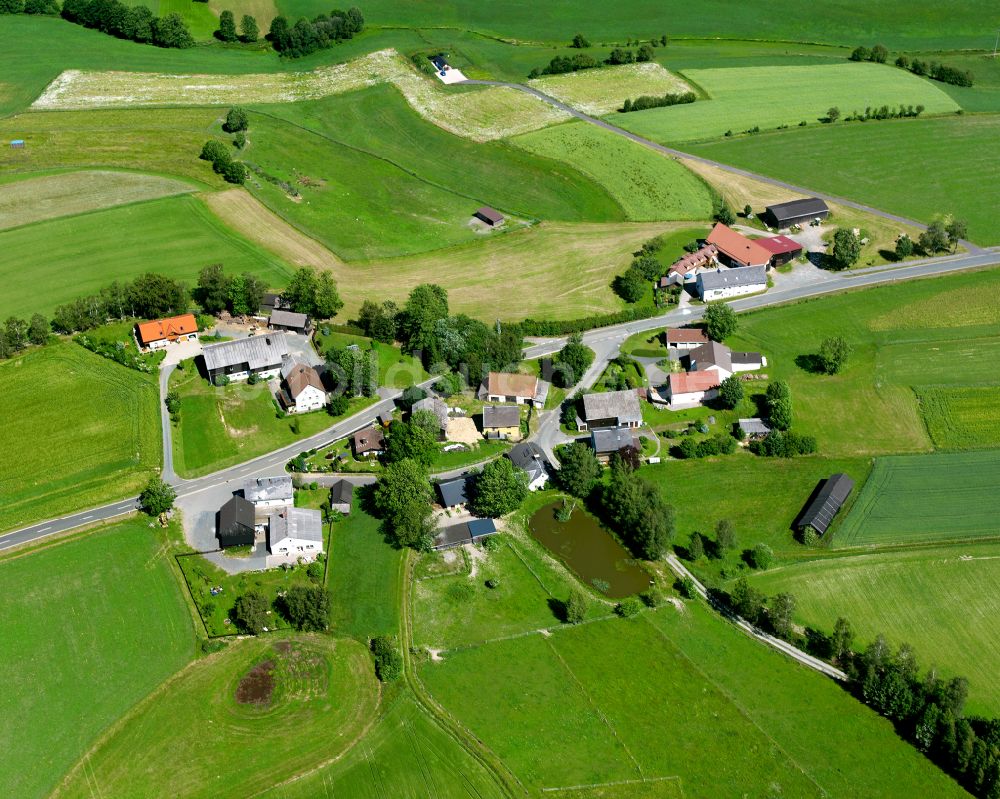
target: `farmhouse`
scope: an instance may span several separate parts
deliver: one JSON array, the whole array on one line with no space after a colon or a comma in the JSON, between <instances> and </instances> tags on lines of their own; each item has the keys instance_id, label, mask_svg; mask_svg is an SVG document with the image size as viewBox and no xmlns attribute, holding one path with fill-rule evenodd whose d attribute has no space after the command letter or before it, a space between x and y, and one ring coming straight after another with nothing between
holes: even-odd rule
<instances>
[{"instance_id":1,"label":"farmhouse","mask_svg":"<svg viewBox=\"0 0 1000 799\"><path fill-rule=\"evenodd\" d=\"M715 371L719 376L720 380L730 376L735 371L733 367L730 349L724 345L713 341L711 341L690 351L687 357L689 361L689 370L694 371Z\"/></svg>"},{"instance_id":2,"label":"farmhouse","mask_svg":"<svg viewBox=\"0 0 1000 799\"><path fill-rule=\"evenodd\" d=\"M256 508L272 508L292 505L294 494L292 478L286 474L281 476L254 478L246 480L243 487L243 497Z\"/></svg>"},{"instance_id":3,"label":"farmhouse","mask_svg":"<svg viewBox=\"0 0 1000 799\"><path fill-rule=\"evenodd\" d=\"M517 445L509 452L505 454L515 466L525 472L528 476L528 489L534 491L544 486L548 479L548 475L545 464L545 455L539 446L533 442L526 442Z\"/></svg>"},{"instance_id":4,"label":"farmhouse","mask_svg":"<svg viewBox=\"0 0 1000 799\"><path fill-rule=\"evenodd\" d=\"M717 223L706 239L707 243L714 245L718 252L723 258L717 259L735 267L767 266L771 258L771 253L757 242L746 237L721 223Z\"/></svg>"},{"instance_id":5,"label":"farmhouse","mask_svg":"<svg viewBox=\"0 0 1000 799\"><path fill-rule=\"evenodd\" d=\"M351 439L352 450L355 457L371 457L379 455L384 451L384 434L382 428L373 427L361 430L354 433Z\"/></svg>"},{"instance_id":6,"label":"farmhouse","mask_svg":"<svg viewBox=\"0 0 1000 799\"><path fill-rule=\"evenodd\" d=\"M755 266L741 269L727 269L721 268L714 271L700 273L697 277L697 288L699 296L703 301L708 302L765 291L767 287L766 266Z\"/></svg>"},{"instance_id":7,"label":"farmhouse","mask_svg":"<svg viewBox=\"0 0 1000 799\"><path fill-rule=\"evenodd\" d=\"M668 274L662 277L659 284L660 288L665 288L670 285L683 283L694 278L698 270L708 268L715 264L718 254L718 248L713 244L706 244L695 252L684 255L670 266Z\"/></svg>"},{"instance_id":8,"label":"farmhouse","mask_svg":"<svg viewBox=\"0 0 1000 799\"><path fill-rule=\"evenodd\" d=\"M172 343L184 341L198 341L198 329L195 317L191 314L185 314L164 319L151 321L137 324L135 329L137 341L140 349L151 350L163 349Z\"/></svg>"},{"instance_id":9,"label":"farmhouse","mask_svg":"<svg viewBox=\"0 0 1000 799\"><path fill-rule=\"evenodd\" d=\"M302 508L289 507L270 514L268 529L268 549L271 554L267 559L267 566L293 565L299 562L312 562L323 550L322 519L320 511Z\"/></svg>"},{"instance_id":10,"label":"farmhouse","mask_svg":"<svg viewBox=\"0 0 1000 799\"><path fill-rule=\"evenodd\" d=\"M597 428L619 427L636 428L642 424L642 415L638 395L634 389L588 394L583 396L583 419L577 419L577 430L585 430Z\"/></svg>"},{"instance_id":11,"label":"farmhouse","mask_svg":"<svg viewBox=\"0 0 1000 799\"><path fill-rule=\"evenodd\" d=\"M458 546L477 543L485 537L498 532L493 519L473 519L466 522L445 528L435 539L433 546L433 550L441 550Z\"/></svg>"},{"instance_id":12,"label":"farmhouse","mask_svg":"<svg viewBox=\"0 0 1000 799\"><path fill-rule=\"evenodd\" d=\"M202 355L208 378L214 382L219 377L227 377L233 380L243 380L252 375L262 378L274 377L280 373L281 367L289 352L284 333L272 333L238 340L205 346Z\"/></svg>"},{"instance_id":13,"label":"farmhouse","mask_svg":"<svg viewBox=\"0 0 1000 799\"><path fill-rule=\"evenodd\" d=\"M773 237L756 240L758 244L766 249L772 254L771 266L779 266L789 262L800 255L803 250L803 246L788 236L780 235Z\"/></svg>"},{"instance_id":14,"label":"farmhouse","mask_svg":"<svg viewBox=\"0 0 1000 799\"><path fill-rule=\"evenodd\" d=\"M331 509L345 515L350 515L353 498L353 484L346 480L342 479L331 485L330 492L330 505Z\"/></svg>"},{"instance_id":15,"label":"farmhouse","mask_svg":"<svg viewBox=\"0 0 1000 799\"><path fill-rule=\"evenodd\" d=\"M668 350L690 350L710 342L707 336L701 329L693 328L668 328L665 337Z\"/></svg>"},{"instance_id":16,"label":"farmhouse","mask_svg":"<svg viewBox=\"0 0 1000 799\"><path fill-rule=\"evenodd\" d=\"M311 320L307 314L293 312L289 310L280 309L276 309L271 312L268 322L269 327L276 330L285 330L306 335L311 329Z\"/></svg>"},{"instance_id":17,"label":"farmhouse","mask_svg":"<svg viewBox=\"0 0 1000 799\"><path fill-rule=\"evenodd\" d=\"M549 390L549 383L535 376L515 373L495 372L490 372L481 385L477 397L485 402L502 403L529 404L539 408L543 407Z\"/></svg>"},{"instance_id":18,"label":"farmhouse","mask_svg":"<svg viewBox=\"0 0 1000 799\"><path fill-rule=\"evenodd\" d=\"M499 211L488 206L484 206L476 210L473 216L488 225L489 227L494 228L503 224L505 220L504 216Z\"/></svg>"},{"instance_id":19,"label":"farmhouse","mask_svg":"<svg viewBox=\"0 0 1000 799\"><path fill-rule=\"evenodd\" d=\"M591 431L591 445L597 458L601 463L606 464L610 461L611 456L623 449L630 447L641 451L641 445L638 438L634 436L630 428L614 428L597 429Z\"/></svg>"},{"instance_id":20,"label":"farmhouse","mask_svg":"<svg viewBox=\"0 0 1000 799\"><path fill-rule=\"evenodd\" d=\"M444 439L448 427L449 417L448 407L446 402L440 398L435 396L429 396L413 404L411 413L426 412L431 414L436 418L439 428L438 432L439 438Z\"/></svg>"},{"instance_id":21,"label":"farmhouse","mask_svg":"<svg viewBox=\"0 0 1000 799\"><path fill-rule=\"evenodd\" d=\"M824 200L817 198L804 198L766 207L763 217L766 224L777 229L782 229L806 222L825 219L829 214L829 209Z\"/></svg>"},{"instance_id":22,"label":"farmhouse","mask_svg":"<svg viewBox=\"0 0 1000 799\"><path fill-rule=\"evenodd\" d=\"M284 384L284 388L279 393L280 400L285 410L291 413L300 413L320 409L326 405L327 397L321 378L316 369L311 366L295 360L288 360L282 367L281 372Z\"/></svg>"},{"instance_id":23,"label":"farmhouse","mask_svg":"<svg viewBox=\"0 0 1000 799\"><path fill-rule=\"evenodd\" d=\"M234 495L221 507L217 515L217 536L221 548L253 545L255 538L255 509L253 504L242 497Z\"/></svg>"},{"instance_id":24,"label":"farmhouse","mask_svg":"<svg viewBox=\"0 0 1000 799\"><path fill-rule=\"evenodd\" d=\"M484 405L483 410L482 423L484 436L488 439L513 440L515 441L521 439L520 411L517 405Z\"/></svg>"},{"instance_id":25,"label":"farmhouse","mask_svg":"<svg viewBox=\"0 0 1000 799\"><path fill-rule=\"evenodd\" d=\"M846 501L853 489L854 483L850 477L842 473L837 473L827 479L800 517L797 525L800 530L810 526L820 537L826 532L836 514Z\"/></svg>"},{"instance_id":26,"label":"farmhouse","mask_svg":"<svg viewBox=\"0 0 1000 799\"><path fill-rule=\"evenodd\" d=\"M446 508L461 507L467 504L468 499L467 494L468 486L468 482L467 478L462 477L445 481L438 484L438 490L440 497L442 507Z\"/></svg>"},{"instance_id":27,"label":"farmhouse","mask_svg":"<svg viewBox=\"0 0 1000 799\"><path fill-rule=\"evenodd\" d=\"M716 370L696 371L684 373L670 373L666 389L667 400L671 408L675 410L694 407L718 396L718 389L723 379Z\"/></svg>"}]
</instances>

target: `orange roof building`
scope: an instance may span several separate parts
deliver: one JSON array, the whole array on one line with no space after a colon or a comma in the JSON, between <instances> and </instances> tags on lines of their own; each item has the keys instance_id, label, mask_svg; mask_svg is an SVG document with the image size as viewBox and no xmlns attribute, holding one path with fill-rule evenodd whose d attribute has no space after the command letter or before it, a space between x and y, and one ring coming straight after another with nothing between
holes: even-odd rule
<instances>
[{"instance_id":1,"label":"orange roof building","mask_svg":"<svg viewBox=\"0 0 1000 799\"><path fill-rule=\"evenodd\" d=\"M735 266L743 267L754 266L767 266L770 262L772 253L763 246L721 223L717 223L707 238L707 243L711 244Z\"/></svg>"},{"instance_id":2,"label":"orange roof building","mask_svg":"<svg viewBox=\"0 0 1000 799\"><path fill-rule=\"evenodd\" d=\"M669 392L671 396L702 393L718 388L721 384L721 377L716 371L695 371L683 373L670 373L669 378Z\"/></svg>"},{"instance_id":3,"label":"orange roof building","mask_svg":"<svg viewBox=\"0 0 1000 799\"><path fill-rule=\"evenodd\" d=\"M136 324L136 336L141 347L154 349L164 347L168 344L180 340L192 340L197 339L198 330L196 318L190 313L169 318Z\"/></svg>"}]
</instances>

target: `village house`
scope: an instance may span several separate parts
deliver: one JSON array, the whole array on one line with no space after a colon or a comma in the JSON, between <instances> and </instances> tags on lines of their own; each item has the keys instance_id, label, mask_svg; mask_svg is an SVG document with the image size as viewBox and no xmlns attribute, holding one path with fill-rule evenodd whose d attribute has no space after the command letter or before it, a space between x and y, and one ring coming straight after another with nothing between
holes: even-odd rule
<instances>
[{"instance_id":1,"label":"village house","mask_svg":"<svg viewBox=\"0 0 1000 799\"><path fill-rule=\"evenodd\" d=\"M538 408L543 408L549 389L549 383L535 376L516 373L490 372L481 385L477 397L485 402L498 403L528 404Z\"/></svg>"},{"instance_id":2,"label":"village house","mask_svg":"<svg viewBox=\"0 0 1000 799\"><path fill-rule=\"evenodd\" d=\"M697 277L697 289L699 297L706 302L721 300L766 291L767 287L766 266L754 266L743 268L720 268L714 271L699 273Z\"/></svg>"},{"instance_id":3,"label":"village house","mask_svg":"<svg viewBox=\"0 0 1000 799\"><path fill-rule=\"evenodd\" d=\"M253 545L255 540L255 509L253 504L243 497L234 495L221 507L217 515L217 538L221 548Z\"/></svg>"},{"instance_id":4,"label":"village house","mask_svg":"<svg viewBox=\"0 0 1000 799\"><path fill-rule=\"evenodd\" d=\"M280 476L252 478L245 481L243 487L243 497L258 509L262 509L289 506L293 504L294 496L293 480L289 474Z\"/></svg>"},{"instance_id":5,"label":"village house","mask_svg":"<svg viewBox=\"0 0 1000 799\"><path fill-rule=\"evenodd\" d=\"M768 266L772 255L756 241L749 238L721 223L717 223L707 237L706 242L715 246L717 250L718 260L726 265L736 267Z\"/></svg>"},{"instance_id":6,"label":"village house","mask_svg":"<svg viewBox=\"0 0 1000 799\"><path fill-rule=\"evenodd\" d=\"M384 450L384 433L382 428L372 427L357 431L352 435L351 440L352 452L356 458L365 457L374 457L382 454Z\"/></svg>"},{"instance_id":7,"label":"village house","mask_svg":"<svg viewBox=\"0 0 1000 799\"><path fill-rule=\"evenodd\" d=\"M665 335L666 345L668 350L677 351L683 351L690 350L708 343L709 339L702 329L695 328L668 328Z\"/></svg>"},{"instance_id":8,"label":"village house","mask_svg":"<svg viewBox=\"0 0 1000 799\"><path fill-rule=\"evenodd\" d=\"M718 250L714 244L707 243L694 252L686 254L673 263L670 267L667 274L660 279L659 287L663 288L693 280L699 270L710 268L717 262Z\"/></svg>"},{"instance_id":9,"label":"village house","mask_svg":"<svg viewBox=\"0 0 1000 799\"><path fill-rule=\"evenodd\" d=\"M447 402L436 396L429 396L414 403L411 409L411 414L419 412L426 412L431 414L436 418L438 426L438 437L442 441L446 436L449 420L449 412Z\"/></svg>"},{"instance_id":10,"label":"village house","mask_svg":"<svg viewBox=\"0 0 1000 799\"><path fill-rule=\"evenodd\" d=\"M515 466L525 472L528 476L528 487L531 492L543 487L548 480L548 474L545 463L545 455L539 446L533 442L525 442L519 444L505 454Z\"/></svg>"},{"instance_id":11,"label":"village house","mask_svg":"<svg viewBox=\"0 0 1000 799\"><path fill-rule=\"evenodd\" d=\"M583 419L577 418L577 429L581 431L598 428L615 428L619 427L636 428L642 424L642 414L638 395L634 389L588 394L583 396Z\"/></svg>"},{"instance_id":12,"label":"village house","mask_svg":"<svg viewBox=\"0 0 1000 799\"><path fill-rule=\"evenodd\" d=\"M195 316L191 314L184 314L168 318L139 323L135 327L136 342L141 350L152 351L163 349L173 343L198 340L198 328Z\"/></svg>"},{"instance_id":13,"label":"village house","mask_svg":"<svg viewBox=\"0 0 1000 799\"><path fill-rule=\"evenodd\" d=\"M716 370L673 373L669 375L666 387L666 399L671 409L677 410L696 407L705 401L718 397L718 389L723 379Z\"/></svg>"},{"instance_id":14,"label":"village house","mask_svg":"<svg viewBox=\"0 0 1000 799\"><path fill-rule=\"evenodd\" d=\"M316 369L311 366L295 360L288 360L282 367L281 372L284 385L279 394L280 401L285 410L290 413L302 413L323 408L327 401L327 395L320 376Z\"/></svg>"},{"instance_id":15,"label":"village house","mask_svg":"<svg viewBox=\"0 0 1000 799\"><path fill-rule=\"evenodd\" d=\"M441 482L437 485L442 507L449 508L464 507L468 501L468 479L464 477L461 477Z\"/></svg>"},{"instance_id":16,"label":"village house","mask_svg":"<svg viewBox=\"0 0 1000 799\"><path fill-rule=\"evenodd\" d=\"M515 405L486 405L483 407L482 422L483 434L488 439L510 440L516 441L521 439L520 409Z\"/></svg>"},{"instance_id":17,"label":"village house","mask_svg":"<svg viewBox=\"0 0 1000 799\"><path fill-rule=\"evenodd\" d=\"M795 200L766 207L763 217L764 222L769 226L778 229L786 229L792 226L822 220L828 217L829 209L826 203L821 199L813 197Z\"/></svg>"},{"instance_id":18,"label":"village house","mask_svg":"<svg viewBox=\"0 0 1000 799\"><path fill-rule=\"evenodd\" d=\"M294 565L301 562L313 562L323 551L322 516L319 510L292 507L289 507L270 513L268 528L268 549L270 553L266 560L268 568L284 565Z\"/></svg>"},{"instance_id":19,"label":"village house","mask_svg":"<svg viewBox=\"0 0 1000 799\"><path fill-rule=\"evenodd\" d=\"M600 462L606 465L614 454L626 448L631 448L641 452L641 444L630 428L605 428L591 431L591 445L595 455Z\"/></svg>"},{"instance_id":20,"label":"village house","mask_svg":"<svg viewBox=\"0 0 1000 799\"><path fill-rule=\"evenodd\" d=\"M231 380L245 380L252 375L265 379L279 375L283 363L289 354L287 341L283 333L272 333L204 346L202 356L207 376L214 383L218 377L225 377Z\"/></svg>"},{"instance_id":21,"label":"village house","mask_svg":"<svg viewBox=\"0 0 1000 799\"><path fill-rule=\"evenodd\" d=\"M284 330L306 335L311 331L312 324L308 315L303 313L297 313L289 310L281 309L274 309L271 313L268 320L268 325L271 329L278 330Z\"/></svg>"},{"instance_id":22,"label":"village house","mask_svg":"<svg viewBox=\"0 0 1000 799\"><path fill-rule=\"evenodd\" d=\"M353 498L353 484L345 479L341 479L332 485L330 489L330 498L329 498L331 510L346 515L350 515Z\"/></svg>"},{"instance_id":23,"label":"village house","mask_svg":"<svg viewBox=\"0 0 1000 799\"><path fill-rule=\"evenodd\" d=\"M705 344L689 351L686 357L690 371L714 371L719 375L720 381L730 376L734 371L731 356L731 350L724 345L714 341L710 341Z\"/></svg>"}]
</instances>

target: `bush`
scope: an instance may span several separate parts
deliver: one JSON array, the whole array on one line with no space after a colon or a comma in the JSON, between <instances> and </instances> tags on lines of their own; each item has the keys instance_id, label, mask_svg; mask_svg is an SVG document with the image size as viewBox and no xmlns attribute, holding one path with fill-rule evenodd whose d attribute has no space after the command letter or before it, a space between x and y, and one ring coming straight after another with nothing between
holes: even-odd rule
<instances>
[{"instance_id":1,"label":"bush","mask_svg":"<svg viewBox=\"0 0 1000 799\"><path fill-rule=\"evenodd\" d=\"M683 598L690 599L696 598L697 594L694 581L689 577L684 577L679 580L679 590Z\"/></svg>"},{"instance_id":2,"label":"bush","mask_svg":"<svg viewBox=\"0 0 1000 799\"><path fill-rule=\"evenodd\" d=\"M297 629L303 631L321 631L327 629L329 625L329 594L320 586L295 586L289 589L281 601L281 610L286 619ZM322 566L319 570L322 577Z\"/></svg>"},{"instance_id":3,"label":"bush","mask_svg":"<svg viewBox=\"0 0 1000 799\"><path fill-rule=\"evenodd\" d=\"M629 597L619 602L615 608L615 613L623 618L629 618L638 615L642 609L642 603L637 597Z\"/></svg>"},{"instance_id":4,"label":"bush","mask_svg":"<svg viewBox=\"0 0 1000 799\"><path fill-rule=\"evenodd\" d=\"M233 612L234 622L239 630L245 633L256 635L263 631L267 621L267 614L269 610L269 603L263 595L256 591L251 590L237 598Z\"/></svg>"},{"instance_id":5,"label":"bush","mask_svg":"<svg viewBox=\"0 0 1000 799\"><path fill-rule=\"evenodd\" d=\"M647 607L654 609L663 605L666 601L666 597L662 590L656 587L652 587L641 594L640 598Z\"/></svg>"},{"instance_id":6,"label":"bush","mask_svg":"<svg viewBox=\"0 0 1000 799\"><path fill-rule=\"evenodd\" d=\"M370 647L374 658L376 675L381 682L391 682L395 680L401 675L403 668L403 661L395 637L386 635L377 637L371 640Z\"/></svg>"},{"instance_id":7,"label":"bush","mask_svg":"<svg viewBox=\"0 0 1000 799\"><path fill-rule=\"evenodd\" d=\"M246 110L241 107L234 107L228 111L225 121L222 126L224 131L231 133L246 131L249 125L249 118Z\"/></svg>"},{"instance_id":8,"label":"bush","mask_svg":"<svg viewBox=\"0 0 1000 799\"><path fill-rule=\"evenodd\" d=\"M751 565L756 569L765 570L771 566L773 561L773 551L770 546L764 543L757 543L751 551L750 556Z\"/></svg>"},{"instance_id":9,"label":"bush","mask_svg":"<svg viewBox=\"0 0 1000 799\"><path fill-rule=\"evenodd\" d=\"M584 594L578 590L573 590L564 604L565 622L571 624L578 624L584 620L589 606L588 600Z\"/></svg>"}]
</instances>

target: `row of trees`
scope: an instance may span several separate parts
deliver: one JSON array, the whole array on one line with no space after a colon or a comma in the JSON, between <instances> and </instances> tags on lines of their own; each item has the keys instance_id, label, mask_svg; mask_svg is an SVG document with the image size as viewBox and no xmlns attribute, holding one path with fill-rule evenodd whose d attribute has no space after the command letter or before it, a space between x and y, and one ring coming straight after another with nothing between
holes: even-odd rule
<instances>
[{"instance_id":1,"label":"row of trees","mask_svg":"<svg viewBox=\"0 0 1000 799\"><path fill-rule=\"evenodd\" d=\"M215 315L225 310L235 316L254 315L259 312L266 286L260 278L250 272L234 275L227 275L221 263L207 265L200 271L196 286L191 294L206 313Z\"/></svg>"},{"instance_id":2,"label":"row of trees","mask_svg":"<svg viewBox=\"0 0 1000 799\"><path fill-rule=\"evenodd\" d=\"M636 51L624 48L614 48L603 62L598 60L586 53L578 53L571 56L554 56L546 67L532 69L528 78L537 78L543 75L555 75L595 68L604 65L619 65L652 61L655 56L655 52L652 44L641 44Z\"/></svg>"},{"instance_id":3,"label":"row of trees","mask_svg":"<svg viewBox=\"0 0 1000 799\"><path fill-rule=\"evenodd\" d=\"M255 17L251 15L243 15L240 22L240 29L238 34L234 13L229 10L225 10L220 13L219 26L215 33L215 37L221 41L229 43L240 41L247 43L255 43L259 38L259 28Z\"/></svg>"},{"instance_id":4,"label":"row of trees","mask_svg":"<svg viewBox=\"0 0 1000 799\"><path fill-rule=\"evenodd\" d=\"M953 67L934 61L926 62L919 59L911 59L903 53L894 62L897 67L908 70L919 76L926 76L939 81L951 84L968 87L973 85L974 77L971 72ZM883 44L877 44L871 48L859 46L854 49L848 58L853 61L868 61L878 63L886 63L889 55L888 49Z\"/></svg>"},{"instance_id":5,"label":"row of trees","mask_svg":"<svg viewBox=\"0 0 1000 799\"><path fill-rule=\"evenodd\" d=\"M894 119L911 118L917 117L926 109L922 104L914 105L901 104L897 107L886 105L878 107L866 106L864 113L856 111L843 118L845 122ZM839 107L832 107L827 111L826 122L833 123L842 116Z\"/></svg>"},{"instance_id":6,"label":"row of trees","mask_svg":"<svg viewBox=\"0 0 1000 799\"><path fill-rule=\"evenodd\" d=\"M693 103L697 98L693 92L688 91L675 94L669 93L659 96L639 96L635 100L629 99L625 100L619 112L626 113L654 108Z\"/></svg>"},{"instance_id":7,"label":"row of trees","mask_svg":"<svg viewBox=\"0 0 1000 799\"><path fill-rule=\"evenodd\" d=\"M53 315L52 326L57 332L68 333L90 330L106 323L111 319L144 318L156 318L186 312L188 308L189 298L188 290L184 283L150 271L130 282L115 281L94 294L57 307Z\"/></svg>"},{"instance_id":8,"label":"row of trees","mask_svg":"<svg viewBox=\"0 0 1000 799\"><path fill-rule=\"evenodd\" d=\"M28 320L12 316L7 319L0 330L0 359L6 359L18 354L31 345L43 345L47 343L51 332L48 320L40 314L36 313Z\"/></svg>"},{"instance_id":9,"label":"row of trees","mask_svg":"<svg viewBox=\"0 0 1000 799\"><path fill-rule=\"evenodd\" d=\"M60 8L56 0L0 0L0 14L13 14L44 15L57 16L60 12Z\"/></svg>"},{"instance_id":10,"label":"row of trees","mask_svg":"<svg viewBox=\"0 0 1000 799\"><path fill-rule=\"evenodd\" d=\"M142 5L128 6L116 0L64 0L61 12L63 19L120 38L167 48L188 48L194 46L194 39L179 13L173 12L162 17L155 17L148 7Z\"/></svg>"},{"instance_id":11,"label":"row of trees","mask_svg":"<svg viewBox=\"0 0 1000 799\"><path fill-rule=\"evenodd\" d=\"M286 17L278 16L273 19L267 37L276 51L288 57L302 57L352 37L363 30L364 20L362 12L356 6L344 11L336 8L327 15L320 15L311 20L302 17L292 26Z\"/></svg>"},{"instance_id":12,"label":"row of trees","mask_svg":"<svg viewBox=\"0 0 1000 799\"><path fill-rule=\"evenodd\" d=\"M226 182L239 185L245 183L247 176L247 168L243 163L232 158L232 154L227 146L216 139L209 139L203 146L199 158L211 162L214 172L221 175Z\"/></svg>"}]
</instances>

